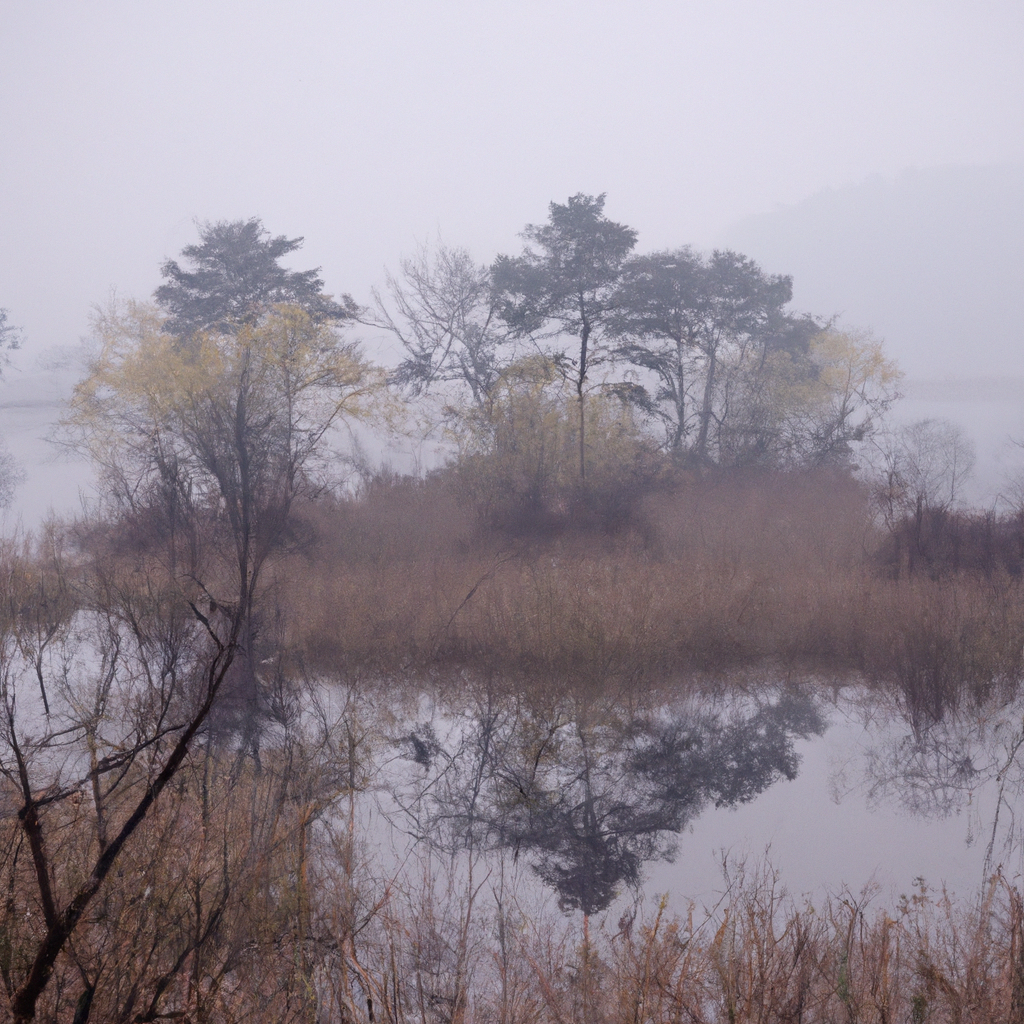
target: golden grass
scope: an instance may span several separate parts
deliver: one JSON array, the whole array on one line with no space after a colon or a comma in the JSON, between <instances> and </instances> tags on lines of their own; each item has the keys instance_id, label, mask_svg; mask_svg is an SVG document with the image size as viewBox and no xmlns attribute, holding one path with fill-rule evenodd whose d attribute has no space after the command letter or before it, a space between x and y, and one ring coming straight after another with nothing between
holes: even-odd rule
<instances>
[{"instance_id":1,"label":"golden grass","mask_svg":"<svg viewBox=\"0 0 1024 1024\"><path fill-rule=\"evenodd\" d=\"M390 889L378 918L347 950L359 970L329 972L326 977L359 979L333 988L333 1001L361 1013L370 999L378 1020L518 1024L632 1024L679 1021L703 1024L775 1024L783 1022L1014 1024L1024 1021L1021 895L1001 877L995 877L976 898L961 900L923 886L891 907L875 906L872 892L841 891L815 900L790 898L770 869L734 883L714 909L692 907L682 916L668 912L666 900L628 909L617 922L558 918L532 905L526 910L499 880L471 875L453 884L451 874L427 872L422 887Z\"/></svg>"},{"instance_id":2,"label":"golden grass","mask_svg":"<svg viewBox=\"0 0 1024 1024\"><path fill-rule=\"evenodd\" d=\"M317 542L278 565L278 581L294 650L320 671L329 673L358 667L395 677L464 670L483 675L603 685L693 677L718 680L746 671L825 676L838 682L856 679L898 687L914 715L936 717L946 705L1017 683L1024 646L1024 601L1018 579L965 573L893 578L874 557L886 538L872 521L867 493L849 478L829 474L691 481L643 500L629 528L610 535L567 529L553 536L512 537L481 528L453 490L438 483L406 483L381 490L360 501L309 510Z\"/></svg>"}]
</instances>

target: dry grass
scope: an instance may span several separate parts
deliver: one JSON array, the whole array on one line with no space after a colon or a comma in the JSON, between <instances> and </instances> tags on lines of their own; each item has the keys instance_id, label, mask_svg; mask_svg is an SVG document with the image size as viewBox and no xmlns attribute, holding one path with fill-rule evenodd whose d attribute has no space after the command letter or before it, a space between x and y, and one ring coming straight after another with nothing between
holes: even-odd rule
<instances>
[{"instance_id":1,"label":"dry grass","mask_svg":"<svg viewBox=\"0 0 1024 1024\"><path fill-rule=\"evenodd\" d=\"M922 887L895 907L874 907L872 894L843 891L814 902L789 898L770 870L733 883L715 909L692 907L683 917L669 913L665 902L630 909L617 922L560 918L535 905L520 903L523 894L478 863L473 872L423 865L422 884L388 886L373 918L340 956L330 955L322 976L328 983L320 1005L344 1008L337 1020L367 1019L370 1005L377 1021L449 1024L640 1024L644 1022L685 1021L694 1024L775 1024L779 1022L932 1022L936 1024L1018 1024L1024 1020L1021 977L1022 904L1019 892L997 876L975 900L955 901L947 894Z\"/></svg>"},{"instance_id":2,"label":"dry grass","mask_svg":"<svg viewBox=\"0 0 1024 1024\"><path fill-rule=\"evenodd\" d=\"M260 777L247 770L211 788L210 814L185 794L148 823L146 849L99 905L48 992L42 1019L71 1019L85 984L94 985L93 1020L195 1019L217 1024L240 1022L373 1021L382 1024L766 1024L785 1022L1024 1024L1024 905L1019 892L998 875L976 898L962 900L922 887L893 907L876 906L873 893L840 892L814 900L790 898L770 869L733 878L717 906L673 914L664 899L589 920L555 913L509 860L434 857L419 851L392 872L361 848L346 799L329 815L310 814L317 801L271 768ZM39 908L0 923L0 969L16 975L24 969L19 952ZM68 843L75 846L74 808L68 808ZM7 868L13 882L28 868L20 863Z\"/></svg>"},{"instance_id":3,"label":"dry grass","mask_svg":"<svg viewBox=\"0 0 1024 1024\"><path fill-rule=\"evenodd\" d=\"M322 672L364 667L395 677L458 669L489 676L619 684L693 676L722 678L746 671L825 675L839 681L855 678L897 687L914 717L940 717L943 708L1017 683L1024 644L1024 601L1018 579L973 573L893 578L875 556L886 540L872 520L867 493L847 476L798 474L783 477L729 477L684 483L645 498L626 529L610 534L567 529L553 536L513 537L483 529L455 491L438 482L400 484L378 490L362 500L315 508L308 521L318 541L277 567L293 648Z\"/></svg>"}]
</instances>

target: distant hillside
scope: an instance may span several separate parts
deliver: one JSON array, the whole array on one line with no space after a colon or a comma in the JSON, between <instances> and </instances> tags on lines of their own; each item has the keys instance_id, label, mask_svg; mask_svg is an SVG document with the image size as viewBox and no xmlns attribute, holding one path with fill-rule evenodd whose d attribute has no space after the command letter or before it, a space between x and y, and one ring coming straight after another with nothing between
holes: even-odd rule
<instances>
[{"instance_id":1,"label":"distant hillside","mask_svg":"<svg viewBox=\"0 0 1024 1024\"><path fill-rule=\"evenodd\" d=\"M1024 377L1024 166L946 167L907 171L893 179L875 176L859 184L822 192L800 203L746 219L726 232L720 243L750 255L769 270L793 274L797 307L825 315L839 313L845 325L872 327L911 378Z\"/></svg>"}]
</instances>

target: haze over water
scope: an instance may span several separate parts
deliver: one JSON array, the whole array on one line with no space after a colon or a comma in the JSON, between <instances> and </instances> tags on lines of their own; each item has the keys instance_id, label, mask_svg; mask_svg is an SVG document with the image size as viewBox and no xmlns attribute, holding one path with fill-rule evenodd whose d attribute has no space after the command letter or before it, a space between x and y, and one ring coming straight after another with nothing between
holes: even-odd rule
<instances>
[{"instance_id":1,"label":"haze over water","mask_svg":"<svg viewBox=\"0 0 1024 1024\"><path fill-rule=\"evenodd\" d=\"M161 281L161 264L197 240L197 225L259 217L270 234L306 238L289 265L320 268L328 290L367 306L403 257L439 239L468 249L480 265L520 249L523 225L543 223L552 200L607 194L606 215L639 231L638 253L683 246L735 248L773 274L793 275L793 307L849 331L873 331L906 374L892 424L942 417L960 426L978 449L978 467L960 497L968 507L991 509L1024 475L1024 277L1024 9L1018 2L810 5L802 0L633 4L495 3L183 3L162 10L133 3L31 5L0 2L0 304L23 335L0 384L0 435L25 474L5 519L6 530L38 528L50 511L72 515L95 481L90 465L64 457L50 440L90 349L89 309L113 296L149 299ZM1021 711L1003 696L923 728L897 707L869 708L863 691L853 687L820 708L828 727L816 732L786 721L784 753L801 759L790 780L778 749L765 756L745 804L718 777L690 779L667 797L649 749L629 733L629 768L661 795L666 834L637 844L647 892L711 901L721 886L721 857L772 864L793 893L877 884L893 899L913 888L917 877L970 894L996 866L1019 885L1021 854L1012 813L1019 793L995 790ZM432 771L427 734L398 711L382 744L417 783ZM442 457L415 464L393 439L367 434L368 463L430 470ZM489 823L544 869L544 836L506 823ZM393 365L397 348L372 327L350 327L370 359ZM715 748L737 723L684 722ZM675 863L649 853L671 833L679 837ZM628 869L601 890L630 898ZM659 709L638 734L663 740ZM838 681L816 675L811 682L830 692ZM559 794L555 767L547 795Z\"/></svg>"}]
</instances>

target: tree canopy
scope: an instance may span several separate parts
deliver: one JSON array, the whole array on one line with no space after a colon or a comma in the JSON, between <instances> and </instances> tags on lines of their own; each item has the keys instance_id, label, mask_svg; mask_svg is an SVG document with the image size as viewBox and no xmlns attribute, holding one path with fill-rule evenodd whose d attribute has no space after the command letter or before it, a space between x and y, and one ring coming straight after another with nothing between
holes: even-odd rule
<instances>
[{"instance_id":1,"label":"tree canopy","mask_svg":"<svg viewBox=\"0 0 1024 1024\"><path fill-rule=\"evenodd\" d=\"M579 338L575 356L562 356L561 365L570 366L579 408L579 451L581 480L586 477L585 396L592 358L591 341L595 331L600 331L621 301L618 286L623 264L636 244L637 231L604 216L605 195L591 196L580 193L570 197L566 204L550 203L548 223L527 226L522 234L527 243L520 257L499 256L491 267L492 281L500 316L517 335L531 335L545 331Z\"/></svg>"},{"instance_id":2,"label":"tree canopy","mask_svg":"<svg viewBox=\"0 0 1024 1024\"><path fill-rule=\"evenodd\" d=\"M155 300L167 314L166 329L173 334L190 335L199 330L227 331L240 324L254 322L271 305L285 303L301 307L314 322L337 322L353 317L357 309L347 294L339 304L324 292L318 268L305 271L291 271L282 267L279 261L302 245L303 239L270 235L258 217L244 221L222 221L200 225L201 243L185 246L181 255L190 266L186 267L169 258L160 269L166 282L155 291Z\"/></svg>"},{"instance_id":3,"label":"tree canopy","mask_svg":"<svg viewBox=\"0 0 1024 1024\"><path fill-rule=\"evenodd\" d=\"M181 255L196 268L187 272L171 259L162 268L168 282L156 290L156 306L131 301L96 312L94 326L101 347L88 376L76 389L68 422L77 444L95 457L123 498L146 493L149 485L185 487L194 499L222 509L235 535L252 541L287 511L311 464L322 453L325 436L340 415L362 415L362 403L381 382L354 342L343 339L335 327L356 308L348 297L342 307L325 295L318 270L287 271L277 261L300 246L302 238L271 237L258 219L202 225L200 244L186 246Z\"/></svg>"},{"instance_id":4,"label":"tree canopy","mask_svg":"<svg viewBox=\"0 0 1024 1024\"><path fill-rule=\"evenodd\" d=\"M707 462L724 386L723 365L730 357L763 365L770 351L788 341L806 344L806 331L799 335L796 319L783 312L792 295L791 278L766 274L754 261L732 251L716 251L707 257L686 247L633 258L625 266L620 280L614 330L622 340L617 355L629 363L653 374L657 383L647 405L665 424L669 450L678 454L689 438L691 451L699 462Z\"/></svg>"}]
</instances>

